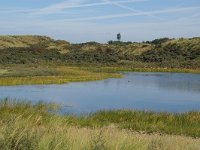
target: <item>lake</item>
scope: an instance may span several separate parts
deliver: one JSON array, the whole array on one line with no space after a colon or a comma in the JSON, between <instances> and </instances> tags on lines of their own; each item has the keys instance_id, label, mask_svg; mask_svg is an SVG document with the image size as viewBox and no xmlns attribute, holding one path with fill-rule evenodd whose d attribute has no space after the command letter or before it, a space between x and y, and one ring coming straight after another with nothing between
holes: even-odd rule
<instances>
[{"instance_id":1,"label":"lake","mask_svg":"<svg viewBox=\"0 0 200 150\"><path fill-rule=\"evenodd\" d=\"M195 110L200 111L200 74L169 73L131 73L122 73L124 78L108 79L99 81L83 82L71 83L59 85L44 85L10 86L0 86L0 99L7 97L14 99L18 99L29 100L35 102L41 100L48 102L55 102L67 106L65 112L79 114L93 112L100 110L121 109L148 110L158 112L182 112L191 111Z\"/></svg>"}]
</instances>

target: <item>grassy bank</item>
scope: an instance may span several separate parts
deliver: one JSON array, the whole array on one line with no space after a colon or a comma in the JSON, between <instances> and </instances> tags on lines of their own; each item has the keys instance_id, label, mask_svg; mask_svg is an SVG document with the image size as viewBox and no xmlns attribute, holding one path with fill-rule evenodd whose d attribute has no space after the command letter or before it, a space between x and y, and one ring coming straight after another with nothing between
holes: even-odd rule
<instances>
[{"instance_id":1,"label":"grassy bank","mask_svg":"<svg viewBox=\"0 0 200 150\"><path fill-rule=\"evenodd\" d=\"M138 68L134 66L123 65L115 66L117 65L109 66L100 66L88 65L82 66L80 65L79 67L85 70L88 70L96 72L106 72L115 73L123 71L126 72L161 72L178 73L200 73L200 69L196 69L180 68L162 68L154 67L156 68L150 67L142 68Z\"/></svg>"},{"instance_id":2,"label":"grassy bank","mask_svg":"<svg viewBox=\"0 0 200 150\"><path fill-rule=\"evenodd\" d=\"M92 65L86 64L88 65L70 65L64 66L52 64L40 65L35 65L31 64L33 65L4 65L0 66L0 85L14 85L37 84L61 84L70 82L89 81L96 80L100 80L110 78L118 78L122 76L118 73L121 71L144 72L168 72L191 73L200 73L200 69L182 69L160 68L136 68L129 66L110 66Z\"/></svg>"},{"instance_id":3,"label":"grassy bank","mask_svg":"<svg viewBox=\"0 0 200 150\"><path fill-rule=\"evenodd\" d=\"M14 85L35 84L61 84L70 82L89 81L96 80L100 80L110 78L115 78L120 77L122 76L116 73L98 72L93 72L95 71L81 69L80 67L70 66L51 66L45 65L47 66L25 65L10 65L8 66L2 66L0 70L0 85Z\"/></svg>"},{"instance_id":4,"label":"grassy bank","mask_svg":"<svg viewBox=\"0 0 200 150\"><path fill-rule=\"evenodd\" d=\"M3 149L50 149L87 149L91 150L98 149L138 149L142 150L167 149L198 149L200 146L200 138L193 138L190 136L200 137L199 132L200 133L200 113L187 113L179 115L165 114L159 114L147 112L127 111L116 111L100 112L86 116L79 116L81 117L65 115L63 116L56 115L56 111L59 106L54 104L49 104L39 103L34 105L27 102L14 102L5 100L0 103L0 147Z\"/></svg>"},{"instance_id":5,"label":"grassy bank","mask_svg":"<svg viewBox=\"0 0 200 150\"><path fill-rule=\"evenodd\" d=\"M92 114L87 117L82 117L78 118L76 117L72 117L70 121L72 125L81 126L92 127L99 127L108 126L111 124L121 129L126 129L140 132L140 131L151 134L151 133L170 134L183 135L185 136L200 137L200 113L198 112L192 112L179 114L161 113L147 112L143 111L123 110L114 110L112 111L102 111Z\"/></svg>"}]
</instances>

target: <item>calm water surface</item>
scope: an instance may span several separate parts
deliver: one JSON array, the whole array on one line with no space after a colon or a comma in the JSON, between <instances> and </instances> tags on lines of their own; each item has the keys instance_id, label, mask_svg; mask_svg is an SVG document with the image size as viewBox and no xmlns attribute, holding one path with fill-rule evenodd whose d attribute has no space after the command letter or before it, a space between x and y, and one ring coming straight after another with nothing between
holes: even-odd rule
<instances>
[{"instance_id":1,"label":"calm water surface","mask_svg":"<svg viewBox=\"0 0 200 150\"><path fill-rule=\"evenodd\" d=\"M20 86L0 86L0 100L6 97L19 99L30 100L34 102L41 100L48 102L55 102L60 103L67 106L73 106L66 108L67 112L78 114L83 113L93 112L98 110L117 109L127 109L148 110L160 112L160 111L171 112L182 112L196 110L200 111L200 74L189 74L167 73L123 73L124 77L120 79L109 79L100 81L72 83L60 85L42 85Z\"/></svg>"}]
</instances>

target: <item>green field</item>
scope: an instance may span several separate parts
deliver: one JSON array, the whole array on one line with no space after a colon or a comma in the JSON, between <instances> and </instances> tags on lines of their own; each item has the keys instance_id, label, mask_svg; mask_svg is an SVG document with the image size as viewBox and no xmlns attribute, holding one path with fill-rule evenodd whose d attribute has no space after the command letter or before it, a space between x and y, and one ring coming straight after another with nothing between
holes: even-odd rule
<instances>
[{"instance_id":1,"label":"green field","mask_svg":"<svg viewBox=\"0 0 200 150\"><path fill-rule=\"evenodd\" d=\"M91 150L118 149L130 149L147 150L170 149L175 149L180 150L185 149L198 150L200 146L200 127L200 114L196 112L175 115L171 114L133 111L124 111L126 110L117 111L99 112L86 116L57 115L58 110L61 106L54 104L39 103L34 105L28 102L17 102L6 99L1 101L0 108L0 147L3 149L21 149L25 150L34 149L42 149L40 150L55 149L59 150L66 149L87 149Z\"/></svg>"}]
</instances>

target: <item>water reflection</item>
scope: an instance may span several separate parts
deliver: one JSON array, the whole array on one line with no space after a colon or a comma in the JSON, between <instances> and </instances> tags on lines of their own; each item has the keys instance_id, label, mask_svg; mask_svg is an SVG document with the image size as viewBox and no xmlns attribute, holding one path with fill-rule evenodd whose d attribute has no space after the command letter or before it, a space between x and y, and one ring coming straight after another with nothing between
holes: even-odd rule
<instances>
[{"instance_id":1,"label":"water reflection","mask_svg":"<svg viewBox=\"0 0 200 150\"><path fill-rule=\"evenodd\" d=\"M144 85L148 86L152 86L152 84L156 84L153 86L156 86L164 90L175 90L187 92L195 92L199 93L200 91L200 75L198 74L188 74L170 73L134 73L136 74L129 73L125 73L126 77L133 82L138 85L144 86ZM146 78L142 77L145 76Z\"/></svg>"}]
</instances>

